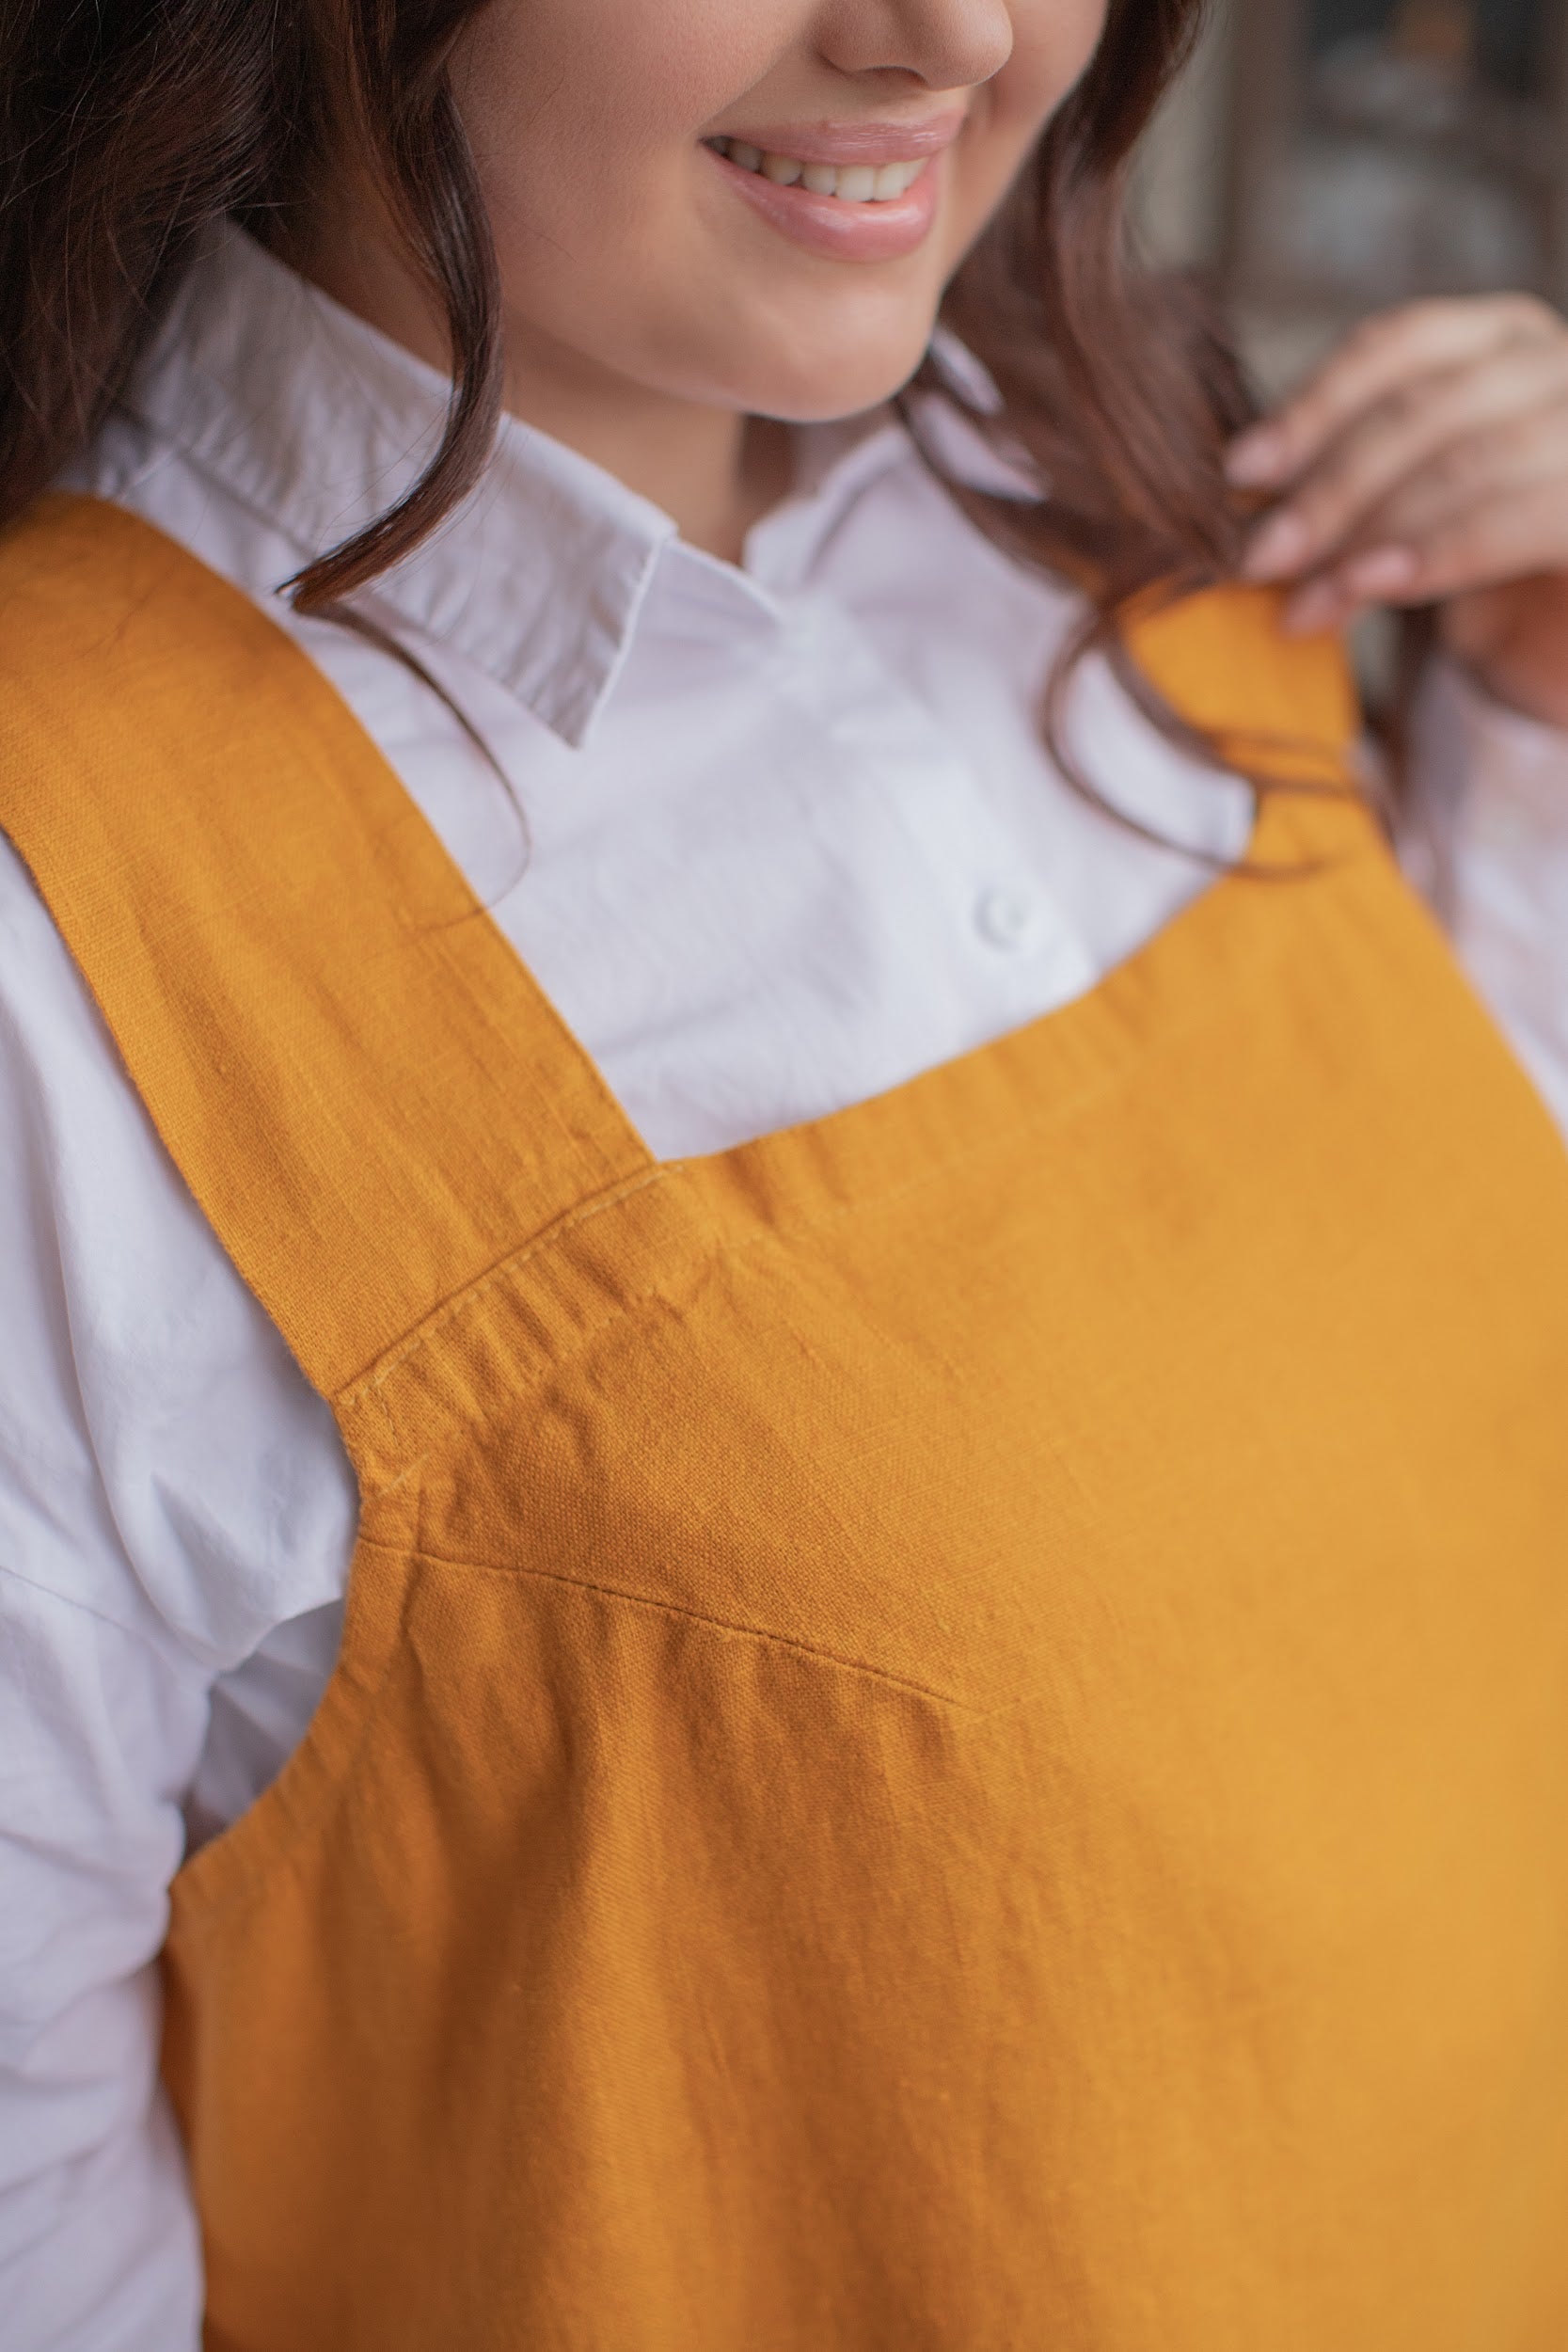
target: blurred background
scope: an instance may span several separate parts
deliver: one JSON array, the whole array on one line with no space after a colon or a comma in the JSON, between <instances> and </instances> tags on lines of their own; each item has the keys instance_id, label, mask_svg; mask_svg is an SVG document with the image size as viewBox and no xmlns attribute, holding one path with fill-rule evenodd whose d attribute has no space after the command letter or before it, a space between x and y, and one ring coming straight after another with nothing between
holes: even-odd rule
<instances>
[{"instance_id":1,"label":"blurred background","mask_svg":"<svg viewBox=\"0 0 1568 2352\"><path fill-rule=\"evenodd\" d=\"M1568 308L1568 0L1216 0L1206 39L1149 140L1140 193L1145 241L1164 259L1217 274L1249 359L1266 389L1284 389L1362 314L1418 295L1528 287Z\"/></svg>"}]
</instances>

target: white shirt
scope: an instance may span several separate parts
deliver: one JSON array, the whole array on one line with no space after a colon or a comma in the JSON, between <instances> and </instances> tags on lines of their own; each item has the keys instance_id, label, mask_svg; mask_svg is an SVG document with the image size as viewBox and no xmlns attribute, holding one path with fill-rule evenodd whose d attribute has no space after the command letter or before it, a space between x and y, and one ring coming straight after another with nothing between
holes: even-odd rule
<instances>
[{"instance_id":1,"label":"white shirt","mask_svg":"<svg viewBox=\"0 0 1568 2352\"><path fill-rule=\"evenodd\" d=\"M73 479L148 517L262 603L297 638L357 714L659 1157L709 1152L870 1096L1084 993L1209 882L1201 864L1137 840L1067 789L1039 745L1037 694L1073 601L1011 566L965 523L885 419L800 436L798 492L757 528L737 568L681 544L669 519L582 459L514 421L467 508L374 592L373 609L439 676L499 759L515 806L444 706L395 661L341 628L295 620L277 590L302 563L392 501L428 451L444 393L434 376L234 234L206 252L129 402ZM185 1847L239 1814L299 1739L333 1661L355 1515L354 1484L330 1418L237 1278L152 1133L87 993L16 858L0 843L0 2304L10 2352L193 2352L199 2331L199 2254L177 2143L156 2085L157 1979L167 1885ZM1568 1122L1568 741L1501 712L1449 675L1433 681L1413 851L1481 985ZM1246 839L1249 795L1155 737L1101 667L1090 667L1074 701L1074 744L1107 790L1148 823L1224 859Z\"/></svg>"}]
</instances>

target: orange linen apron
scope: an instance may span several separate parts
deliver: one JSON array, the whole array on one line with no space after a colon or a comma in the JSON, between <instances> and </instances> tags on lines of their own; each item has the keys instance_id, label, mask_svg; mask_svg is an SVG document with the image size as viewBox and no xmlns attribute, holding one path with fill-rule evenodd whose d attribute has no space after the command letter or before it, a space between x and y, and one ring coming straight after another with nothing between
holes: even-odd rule
<instances>
[{"instance_id":1,"label":"orange linen apron","mask_svg":"<svg viewBox=\"0 0 1568 2352\"><path fill-rule=\"evenodd\" d=\"M81 962L177 1165L338 1419L364 1492L342 1659L311 1733L276 1788L178 1881L167 1956L167 2074L186 2129L210 2269L210 2344L225 2352L1558 2352L1568 2346L1568 1154L1365 822L1343 809L1270 808L1259 854L1329 851L1307 880L1222 882L1085 1000L877 1101L711 1159L657 1165L341 704L267 618L144 527L103 508L51 505L0 552L0 811ZM1148 631L1144 658L1197 715L1338 744L1347 723L1338 669L1276 641L1268 604L1237 596L1197 603Z\"/></svg>"}]
</instances>

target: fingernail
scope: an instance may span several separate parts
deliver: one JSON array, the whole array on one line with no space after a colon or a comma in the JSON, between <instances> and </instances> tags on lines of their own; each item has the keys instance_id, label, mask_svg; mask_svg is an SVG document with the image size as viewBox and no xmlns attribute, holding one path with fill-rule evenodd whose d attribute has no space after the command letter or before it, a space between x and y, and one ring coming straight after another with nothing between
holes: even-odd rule
<instances>
[{"instance_id":1,"label":"fingernail","mask_svg":"<svg viewBox=\"0 0 1568 2352\"><path fill-rule=\"evenodd\" d=\"M1230 446L1225 461L1227 477L1236 487L1263 486L1276 479L1286 464L1286 450L1281 435L1268 427L1252 428L1240 436Z\"/></svg>"},{"instance_id":2,"label":"fingernail","mask_svg":"<svg viewBox=\"0 0 1568 2352\"><path fill-rule=\"evenodd\" d=\"M1305 564L1312 549L1312 533L1303 517L1291 512L1280 512L1270 518L1256 534L1243 557L1243 576L1255 581L1269 581L1285 578Z\"/></svg>"},{"instance_id":3,"label":"fingernail","mask_svg":"<svg viewBox=\"0 0 1568 2352\"><path fill-rule=\"evenodd\" d=\"M1355 560L1345 568L1345 584L1354 597L1374 599L1398 596L1414 586L1419 575L1419 562L1413 549L1392 547L1372 550Z\"/></svg>"},{"instance_id":4,"label":"fingernail","mask_svg":"<svg viewBox=\"0 0 1568 2352\"><path fill-rule=\"evenodd\" d=\"M1335 583L1321 580L1312 582L1295 594L1286 604L1280 620L1286 634L1295 638L1323 633L1338 625L1344 611L1344 599Z\"/></svg>"}]
</instances>

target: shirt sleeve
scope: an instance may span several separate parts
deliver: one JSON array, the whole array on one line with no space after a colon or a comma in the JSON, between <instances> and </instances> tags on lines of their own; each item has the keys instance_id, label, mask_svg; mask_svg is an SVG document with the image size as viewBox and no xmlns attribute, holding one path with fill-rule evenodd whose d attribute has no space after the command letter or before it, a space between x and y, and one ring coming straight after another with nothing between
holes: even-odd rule
<instances>
[{"instance_id":1,"label":"shirt sleeve","mask_svg":"<svg viewBox=\"0 0 1568 2352\"><path fill-rule=\"evenodd\" d=\"M11 2352L195 2352L200 2337L201 2260L181 2148L158 2078L159 1994L156 1960L166 1927L166 1889L183 1847L179 1794L201 1741L207 1707L200 1682L138 1637L0 1569L0 1700L7 1730L0 1750L0 2301Z\"/></svg>"},{"instance_id":2,"label":"shirt sleeve","mask_svg":"<svg viewBox=\"0 0 1568 2352\"><path fill-rule=\"evenodd\" d=\"M1414 715L1408 800L1398 846L1406 870L1443 919L1467 972L1531 1073L1560 1125L1568 1133L1568 733L1528 719L1494 701L1452 663L1436 661L1423 683Z\"/></svg>"},{"instance_id":3,"label":"shirt sleeve","mask_svg":"<svg viewBox=\"0 0 1568 2352\"><path fill-rule=\"evenodd\" d=\"M290 1622L341 1597L356 1507L353 1481L330 1421L192 1201L132 1088L101 1018L23 868L0 840L0 2339L8 2352L197 2352L203 2267L179 2136L159 2082L161 1952L171 1883L186 1849L192 1793L211 1778L214 1695ZM230 1740L230 1780L243 1760Z\"/></svg>"}]
</instances>

